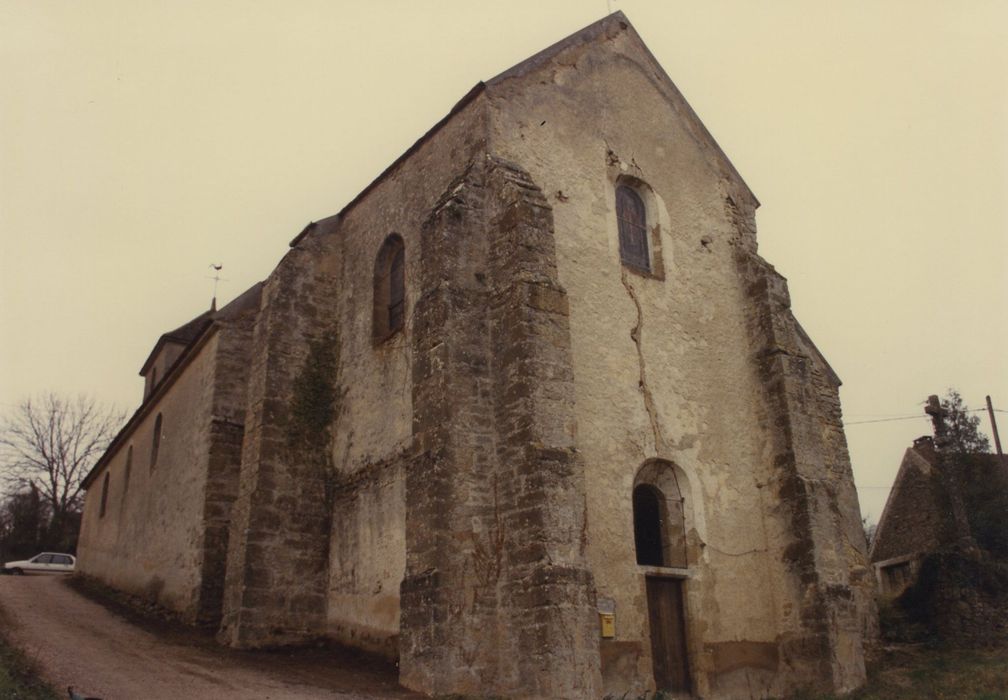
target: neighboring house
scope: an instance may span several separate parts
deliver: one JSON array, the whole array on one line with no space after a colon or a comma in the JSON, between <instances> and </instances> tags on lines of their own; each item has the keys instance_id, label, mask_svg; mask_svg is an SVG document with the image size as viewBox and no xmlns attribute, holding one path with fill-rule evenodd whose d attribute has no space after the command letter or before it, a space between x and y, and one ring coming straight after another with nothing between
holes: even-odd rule
<instances>
[{"instance_id":1,"label":"neighboring house","mask_svg":"<svg viewBox=\"0 0 1008 700\"><path fill-rule=\"evenodd\" d=\"M915 440L913 446L907 449L873 537L870 554L880 592L888 596L898 595L914 580L923 555L954 543L958 539L955 514L947 483L940 474L939 456L931 436L924 436Z\"/></svg>"},{"instance_id":2,"label":"neighboring house","mask_svg":"<svg viewBox=\"0 0 1008 700\"><path fill-rule=\"evenodd\" d=\"M986 484L982 489L1004 490L1008 485L1008 459L990 454L968 454L952 460L944 460L931 435L915 439L913 446L907 449L879 521L869 553L880 593L888 597L896 597L915 581L922 562L927 555L952 548L976 549L978 545L970 522L982 505L975 502L980 490L963 486Z\"/></svg>"},{"instance_id":3,"label":"neighboring house","mask_svg":"<svg viewBox=\"0 0 1008 700\"><path fill-rule=\"evenodd\" d=\"M116 587L146 596L218 629L221 642L245 649L329 638L398 658L402 684L425 693L585 699L660 688L707 697L777 696L807 686L843 692L865 680L862 637L875 629L873 586L841 419L838 379L792 315L786 281L756 253L756 199L621 12L616 12L470 91L446 116L338 214L305 227L267 281L161 339L145 366L145 401L89 476L78 569Z\"/></svg>"}]
</instances>

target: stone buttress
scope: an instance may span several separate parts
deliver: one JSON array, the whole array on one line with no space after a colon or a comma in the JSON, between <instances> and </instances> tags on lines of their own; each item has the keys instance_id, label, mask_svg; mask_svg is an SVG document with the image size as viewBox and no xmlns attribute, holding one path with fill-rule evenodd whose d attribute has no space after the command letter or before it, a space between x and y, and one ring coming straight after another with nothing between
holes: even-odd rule
<instances>
[{"instance_id":1,"label":"stone buttress","mask_svg":"<svg viewBox=\"0 0 1008 700\"><path fill-rule=\"evenodd\" d=\"M824 362L813 358L791 311L786 280L755 252L755 245L736 248L736 262L747 291L750 344L763 395L757 414L765 433L764 455L772 475L766 487L773 496L765 516L779 527L776 547L782 566L777 575L781 585L781 631L778 639L782 663L793 669L791 684L818 686L826 690L845 692L861 686L865 679L863 638L871 639L876 629L866 548L842 424L838 392L839 380L825 376ZM755 241L753 211L742 216L729 199L742 240Z\"/></svg>"},{"instance_id":2,"label":"stone buttress","mask_svg":"<svg viewBox=\"0 0 1008 700\"><path fill-rule=\"evenodd\" d=\"M289 252L265 284L261 308L253 335L238 497L233 507L223 599L223 616L218 639L234 647L247 648L304 643L323 636L325 629L331 515L324 476L318 468L318 461L292 454L289 437L291 405L295 378L306 357L310 343L323 337L335 327L335 312L330 301L338 295L334 280L319 269L318 261L324 257L319 238L310 238Z\"/></svg>"},{"instance_id":3,"label":"stone buttress","mask_svg":"<svg viewBox=\"0 0 1008 700\"><path fill-rule=\"evenodd\" d=\"M421 276L414 316L413 358L414 456L407 478L407 571L401 587L400 682L432 695L453 693L526 697L585 698L599 695L600 677L593 580L584 558L585 507L583 466L575 448L574 394L566 293L557 280L552 212L541 191L519 167L490 158L474 164L450 187L423 226Z\"/></svg>"}]
</instances>

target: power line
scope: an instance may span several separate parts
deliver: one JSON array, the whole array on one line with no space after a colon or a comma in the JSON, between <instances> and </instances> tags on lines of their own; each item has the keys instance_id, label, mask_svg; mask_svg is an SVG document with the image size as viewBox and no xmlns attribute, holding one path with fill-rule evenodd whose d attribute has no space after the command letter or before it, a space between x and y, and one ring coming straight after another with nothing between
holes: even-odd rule
<instances>
[{"instance_id":1,"label":"power line","mask_svg":"<svg viewBox=\"0 0 1008 700\"><path fill-rule=\"evenodd\" d=\"M926 415L916 414L915 415L867 420L847 422L843 422L845 427L854 425L874 423L919 419L920 418L930 420ZM969 409L965 412L973 412L986 411L985 407L976 409ZM1001 413L1008 413L1008 411L1000 409L992 409L996 412Z\"/></svg>"},{"instance_id":2,"label":"power line","mask_svg":"<svg viewBox=\"0 0 1008 700\"><path fill-rule=\"evenodd\" d=\"M868 420L848 422L844 423L845 427L855 425L873 423L919 419L923 419L927 420L927 415L914 414L916 415L889 418L885 418Z\"/></svg>"}]
</instances>

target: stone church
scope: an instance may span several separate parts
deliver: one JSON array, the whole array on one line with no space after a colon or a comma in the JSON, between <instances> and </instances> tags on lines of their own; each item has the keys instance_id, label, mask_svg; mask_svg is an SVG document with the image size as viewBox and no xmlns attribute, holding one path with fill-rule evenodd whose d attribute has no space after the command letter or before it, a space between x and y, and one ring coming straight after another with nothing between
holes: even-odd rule
<instances>
[{"instance_id":1,"label":"stone church","mask_svg":"<svg viewBox=\"0 0 1008 700\"><path fill-rule=\"evenodd\" d=\"M863 640L875 630L871 575L842 424L837 377L791 313L786 280L757 254L755 211L758 201L621 12L606 17L475 88L338 214L306 226L267 280L161 337L143 366L144 399L89 476L79 551L80 571L214 628L221 643L241 648L293 645L326 638L398 659L401 684L424 693L535 698L592 698L658 688L696 697L765 697L807 687L846 692L864 682Z\"/></svg>"}]
</instances>

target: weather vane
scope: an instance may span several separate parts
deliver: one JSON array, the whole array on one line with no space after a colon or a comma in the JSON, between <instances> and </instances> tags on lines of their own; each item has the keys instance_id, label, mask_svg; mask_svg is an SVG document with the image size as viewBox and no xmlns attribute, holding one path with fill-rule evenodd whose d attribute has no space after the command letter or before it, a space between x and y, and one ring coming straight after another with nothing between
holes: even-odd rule
<instances>
[{"instance_id":1,"label":"weather vane","mask_svg":"<svg viewBox=\"0 0 1008 700\"><path fill-rule=\"evenodd\" d=\"M221 278L220 273L223 267L222 263L219 264L211 263L210 267L215 270L215 275L211 278L214 282L211 309L216 311L216 300L218 284L223 278Z\"/></svg>"}]
</instances>

